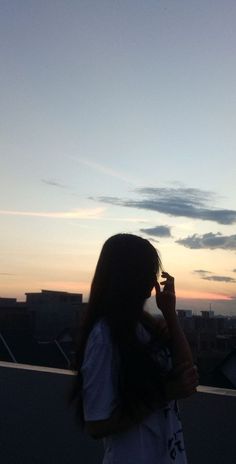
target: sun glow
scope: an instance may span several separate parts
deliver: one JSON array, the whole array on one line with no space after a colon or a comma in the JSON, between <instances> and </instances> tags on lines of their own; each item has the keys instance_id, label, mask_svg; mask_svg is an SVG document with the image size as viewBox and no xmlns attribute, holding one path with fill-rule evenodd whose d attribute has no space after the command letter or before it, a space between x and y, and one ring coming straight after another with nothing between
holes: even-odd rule
<instances>
[{"instance_id":1,"label":"sun glow","mask_svg":"<svg viewBox=\"0 0 236 464\"><path fill-rule=\"evenodd\" d=\"M202 300L200 299L220 300L229 301L233 299L230 296L223 294L209 292L205 292L190 290L178 290L177 293L177 297L187 299L197 299Z\"/></svg>"}]
</instances>

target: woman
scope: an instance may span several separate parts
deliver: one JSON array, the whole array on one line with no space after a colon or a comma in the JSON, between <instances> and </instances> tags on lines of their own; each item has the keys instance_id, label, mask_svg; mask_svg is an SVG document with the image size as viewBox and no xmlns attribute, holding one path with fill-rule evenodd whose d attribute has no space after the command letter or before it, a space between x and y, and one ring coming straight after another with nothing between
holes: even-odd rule
<instances>
[{"instance_id":1,"label":"woman","mask_svg":"<svg viewBox=\"0 0 236 464\"><path fill-rule=\"evenodd\" d=\"M190 349L179 323L175 309L174 278L162 271L163 283L163 292L156 278L161 270L161 262L156 250L149 241L131 234L117 234L106 241L102 249L97 265L92 283L89 302L81 322L76 367L78 371L76 390L79 417L87 432L94 438L103 438L105 450L103 464L165 464L169 463L186 464L186 460L181 425L176 400L190 395L196 391L198 376L194 366ZM154 287L156 291L156 302L163 315L162 319L157 320L145 311L144 304Z\"/></svg>"}]
</instances>

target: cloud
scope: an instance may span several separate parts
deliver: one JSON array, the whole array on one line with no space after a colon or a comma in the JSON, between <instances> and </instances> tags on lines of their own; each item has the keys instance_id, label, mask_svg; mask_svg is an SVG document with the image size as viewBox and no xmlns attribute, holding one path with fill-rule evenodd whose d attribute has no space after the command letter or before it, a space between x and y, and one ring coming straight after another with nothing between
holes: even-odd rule
<instances>
[{"instance_id":1,"label":"cloud","mask_svg":"<svg viewBox=\"0 0 236 464\"><path fill-rule=\"evenodd\" d=\"M81 157L69 156L69 158L78 163L85 166L90 168L96 171L96 172L104 174L110 177L112 177L128 183L130 184L137 185L137 182L125 173L121 172L122 171L115 170L107 166L100 163L98 163L90 159Z\"/></svg>"},{"instance_id":2,"label":"cloud","mask_svg":"<svg viewBox=\"0 0 236 464\"><path fill-rule=\"evenodd\" d=\"M212 206L212 203L215 199L215 195L213 192L192 188L187 188L179 187L177 188L141 188L134 190L137 194L142 195L142 198L136 200L134 199L122 199L117 197L105 196L101 196L95 199L105 203L121 206L149 210L177 217L186 217L194 219L206 220L228 225L236 222L236 210L218 209Z\"/></svg>"},{"instance_id":3,"label":"cloud","mask_svg":"<svg viewBox=\"0 0 236 464\"><path fill-rule=\"evenodd\" d=\"M17 275L13 273L1 272L0 275L5 276L14 276Z\"/></svg>"},{"instance_id":4,"label":"cloud","mask_svg":"<svg viewBox=\"0 0 236 464\"><path fill-rule=\"evenodd\" d=\"M171 227L165 226L155 226L157 227L147 228L140 229L140 231L148 235L154 236L157 237L171 237L170 228Z\"/></svg>"},{"instance_id":5,"label":"cloud","mask_svg":"<svg viewBox=\"0 0 236 464\"><path fill-rule=\"evenodd\" d=\"M206 233L208 234L199 235L195 234L191 236L185 237L187 238L177 240L176 243L177 243L191 249L213 249L236 250L236 235L225 236L220 233Z\"/></svg>"},{"instance_id":6,"label":"cloud","mask_svg":"<svg viewBox=\"0 0 236 464\"><path fill-rule=\"evenodd\" d=\"M231 283L236 282L236 279L227 276L211 275L214 274L210 271L203 270L199 269L201 270L196 270L192 271L196 274L198 274L201 279L211 281L222 282Z\"/></svg>"},{"instance_id":7,"label":"cloud","mask_svg":"<svg viewBox=\"0 0 236 464\"><path fill-rule=\"evenodd\" d=\"M0 210L0 215L18 216L37 217L51 218L68 219L95 219L100 218L101 214L104 212L104 208L86 208L84 209L78 209L66 212L48 212L40 211L42 212L24 211L18 211Z\"/></svg>"},{"instance_id":8,"label":"cloud","mask_svg":"<svg viewBox=\"0 0 236 464\"><path fill-rule=\"evenodd\" d=\"M208 274L212 274L212 272L210 271L203 270L199 269L201 270L194 270L193 272L200 275L200 276Z\"/></svg>"},{"instance_id":9,"label":"cloud","mask_svg":"<svg viewBox=\"0 0 236 464\"><path fill-rule=\"evenodd\" d=\"M41 179L42 182L48 185L55 187L64 189L68 187L63 184L54 180L50 179Z\"/></svg>"},{"instance_id":10,"label":"cloud","mask_svg":"<svg viewBox=\"0 0 236 464\"><path fill-rule=\"evenodd\" d=\"M236 281L236 279L226 276L213 275L211 276L203 276L202 279L204 280L220 282L231 283L235 283Z\"/></svg>"}]
</instances>

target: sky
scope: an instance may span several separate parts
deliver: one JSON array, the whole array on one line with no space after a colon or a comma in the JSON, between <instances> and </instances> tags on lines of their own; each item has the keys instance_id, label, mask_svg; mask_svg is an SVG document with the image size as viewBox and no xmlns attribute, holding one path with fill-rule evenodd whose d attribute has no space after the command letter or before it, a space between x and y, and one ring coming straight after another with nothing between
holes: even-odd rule
<instances>
[{"instance_id":1,"label":"sky","mask_svg":"<svg viewBox=\"0 0 236 464\"><path fill-rule=\"evenodd\" d=\"M215 311L236 315L236 191L235 186L236 152L236 63L235 59L236 37L236 4L234 0L199 0L145 0L107 0L50 0L46 2L0 0L1 95L0 244L0 296L25 300L25 293L46 289L82 292L86 301L101 246L108 237L119 232L133 233L149 239L160 253L166 271L175 276L178 306L182 308L208 309L210 304Z\"/></svg>"}]
</instances>

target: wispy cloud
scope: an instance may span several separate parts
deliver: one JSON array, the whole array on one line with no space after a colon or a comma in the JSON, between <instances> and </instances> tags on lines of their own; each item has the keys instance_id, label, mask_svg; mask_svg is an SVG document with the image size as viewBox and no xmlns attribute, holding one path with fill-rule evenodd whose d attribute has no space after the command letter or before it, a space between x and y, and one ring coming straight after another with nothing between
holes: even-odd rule
<instances>
[{"instance_id":1,"label":"wispy cloud","mask_svg":"<svg viewBox=\"0 0 236 464\"><path fill-rule=\"evenodd\" d=\"M30 211L18 211L0 210L0 215L16 216L35 217L52 218L52 219L56 218L61 219L95 219L100 218L102 214L105 210L104 208L87 208L83 209L78 209L70 211L56 212L48 212L42 211L38 212Z\"/></svg>"},{"instance_id":2,"label":"wispy cloud","mask_svg":"<svg viewBox=\"0 0 236 464\"><path fill-rule=\"evenodd\" d=\"M211 281L221 282L232 283L236 282L236 279L228 276L220 275L212 275L214 274L210 271L202 270L194 270L193 272L198 275L201 279Z\"/></svg>"},{"instance_id":3,"label":"wispy cloud","mask_svg":"<svg viewBox=\"0 0 236 464\"><path fill-rule=\"evenodd\" d=\"M220 282L231 283L235 283L236 281L236 279L232 278L228 276L210 275L212 276L203 276L202 279L204 280Z\"/></svg>"},{"instance_id":4,"label":"wispy cloud","mask_svg":"<svg viewBox=\"0 0 236 464\"><path fill-rule=\"evenodd\" d=\"M135 189L135 192L143 197L139 199L124 199L116 197L106 196L101 196L95 199L105 203L126 207L150 210L176 217L184 217L212 221L222 224L232 224L236 222L236 210L220 209L213 206L216 196L213 192L192 188L180 188L143 188Z\"/></svg>"},{"instance_id":5,"label":"wispy cloud","mask_svg":"<svg viewBox=\"0 0 236 464\"><path fill-rule=\"evenodd\" d=\"M17 274L5 272L0 272L0 275L3 276L14 276Z\"/></svg>"},{"instance_id":6,"label":"wispy cloud","mask_svg":"<svg viewBox=\"0 0 236 464\"><path fill-rule=\"evenodd\" d=\"M120 217L118 216L114 217L108 216L103 218L104 221L118 222L123 223L121 222L136 223L134 224L141 223L143 224L151 222L149 220L149 219L141 217Z\"/></svg>"},{"instance_id":7,"label":"wispy cloud","mask_svg":"<svg viewBox=\"0 0 236 464\"><path fill-rule=\"evenodd\" d=\"M220 233L206 233L208 234L199 235L195 234L187 237L183 239L176 240L176 244L177 243L191 249L213 249L236 250L236 235L225 236Z\"/></svg>"},{"instance_id":8,"label":"wispy cloud","mask_svg":"<svg viewBox=\"0 0 236 464\"><path fill-rule=\"evenodd\" d=\"M170 227L166 226L157 226L149 228L144 228L140 229L140 231L148 235L158 237L171 237Z\"/></svg>"},{"instance_id":9,"label":"wispy cloud","mask_svg":"<svg viewBox=\"0 0 236 464\"><path fill-rule=\"evenodd\" d=\"M210 271L200 269L198 270L194 270L193 273L195 273L201 276L203 276L207 274L212 274L212 272Z\"/></svg>"},{"instance_id":10,"label":"wispy cloud","mask_svg":"<svg viewBox=\"0 0 236 464\"><path fill-rule=\"evenodd\" d=\"M69 158L73 159L76 162L80 164L88 167L96 171L97 172L104 174L110 177L116 178L132 185L137 185L137 183L131 176L127 176L127 174L115 169L111 168L110 167L87 158L72 156L70 154Z\"/></svg>"},{"instance_id":11,"label":"wispy cloud","mask_svg":"<svg viewBox=\"0 0 236 464\"><path fill-rule=\"evenodd\" d=\"M41 179L41 182L50 186L57 187L57 188L66 189L67 187L67 186L55 180L51 179Z\"/></svg>"}]
</instances>

